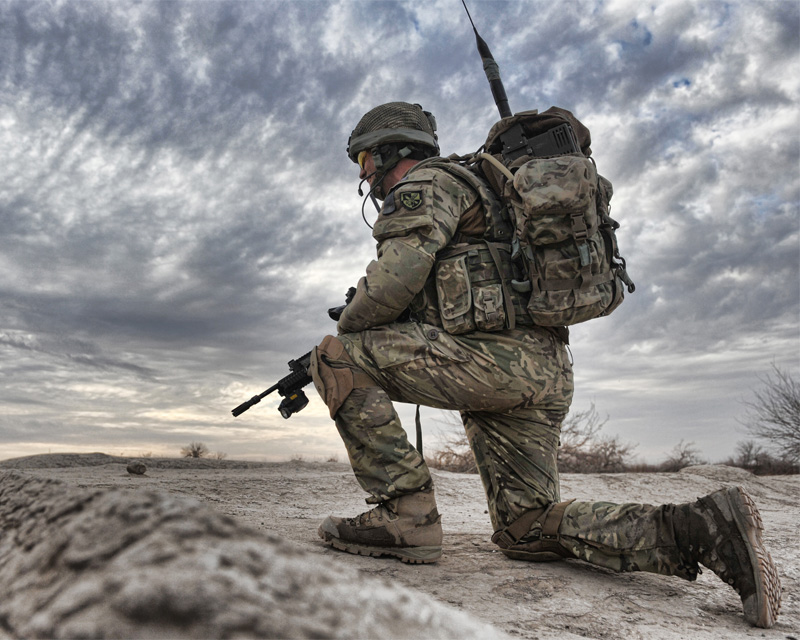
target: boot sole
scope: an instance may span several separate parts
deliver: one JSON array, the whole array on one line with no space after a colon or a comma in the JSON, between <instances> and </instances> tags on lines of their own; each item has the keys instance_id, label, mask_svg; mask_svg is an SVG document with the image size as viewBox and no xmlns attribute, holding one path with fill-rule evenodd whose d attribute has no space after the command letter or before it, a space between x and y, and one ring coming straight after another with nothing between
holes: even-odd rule
<instances>
[{"instance_id":1,"label":"boot sole","mask_svg":"<svg viewBox=\"0 0 800 640\"><path fill-rule=\"evenodd\" d=\"M404 563L415 564L426 564L435 563L442 555L442 548L438 546L394 547L379 547L350 543L334 537L330 533L320 530L319 534L325 543L339 550L353 554L373 557L390 556L398 558Z\"/></svg>"},{"instance_id":2,"label":"boot sole","mask_svg":"<svg viewBox=\"0 0 800 640\"><path fill-rule=\"evenodd\" d=\"M776 566L762 541L763 523L756 504L741 487L731 487L726 491L727 506L743 539L747 542L746 546L751 564L755 571L756 595L743 601L744 618L752 625L763 628L770 628L775 624L780 610L781 600L781 585Z\"/></svg>"}]
</instances>

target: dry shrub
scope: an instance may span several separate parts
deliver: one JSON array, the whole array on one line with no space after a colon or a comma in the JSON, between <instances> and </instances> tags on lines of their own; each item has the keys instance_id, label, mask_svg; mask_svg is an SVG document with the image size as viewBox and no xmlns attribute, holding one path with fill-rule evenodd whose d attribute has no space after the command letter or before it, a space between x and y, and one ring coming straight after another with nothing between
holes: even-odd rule
<instances>
[{"instance_id":1,"label":"dry shrub","mask_svg":"<svg viewBox=\"0 0 800 640\"><path fill-rule=\"evenodd\" d=\"M561 472L572 473L613 473L626 471L629 465L629 458L637 445L622 443L617 436L611 437L599 434L609 419L601 419L593 402L589 409L569 414L562 425L560 447L558 453L558 467Z\"/></svg>"},{"instance_id":2,"label":"dry shrub","mask_svg":"<svg viewBox=\"0 0 800 640\"><path fill-rule=\"evenodd\" d=\"M191 442L188 446L181 448L181 454L183 457L200 458L207 456L210 452L207 446L201 442Z\"/></svg>"},{"instance_id":3,"label":"dry shrub","mask_svg":"<svg viewBox=\"0 0 800 640\"><path fill-rule=\"evenodd\" d=\"M673 449L668 457L659 467L659 471L670 472L676 472L686 467L702 464L706 463L700 456L700 452L696 447L694 442L684 442L682 439Z\"/></svg>"},{"instance_id":4,"label":"dry shrub","mask_svg":"<svg viewBox=\"0 0 800 640\"><path fill-rule=\"evenodd\" d=\"M430 455L426 457L426 461L429 467L436 469L460 473L477 473L477 467L466 434L454 434L443 444L441 449L435 451Z\"/></svg>"},{"instance_id":5,"label":"dry shrub","mask_svg":"<svg viewBox=\"0 0 800 640\"><path fill-rule=\"evenodd\" d=\"M752 440L737 442L735 456L728 459L724 464L745 469L756 475L788 475L800 473L800 466L787 458L776 457Z\"/></svg>"}]
</instances>

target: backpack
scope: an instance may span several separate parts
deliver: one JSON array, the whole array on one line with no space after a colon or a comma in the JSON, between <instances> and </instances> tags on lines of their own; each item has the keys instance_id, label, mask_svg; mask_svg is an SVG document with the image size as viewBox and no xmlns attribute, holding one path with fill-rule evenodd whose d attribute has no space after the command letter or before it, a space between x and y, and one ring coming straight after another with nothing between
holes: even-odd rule
<instances>
[{"instance_id":1,"label":"backpack","mask_svg":"<svg viewBox=\"0 0 800 640\"><path fill-rule=\"evenodd\" d=\"M589 130L568 111L553 106L545 112L527 111L501 120L492 127L482 148L470 156L451 156L450 160L459 161L457 173L463 177L466 169L485 180L504 205L511 222L512 259L519 265L524 278L510 282L516 292L530 296L527 306L528 315L539 326L568 326L610 314L622 302L625 287L631 294L636 288L627 273L625 260L619 254L615 232L620 225L609 216L609 204L613 191L612 184L598 173L591 155ZM478 188L480 180L471 180L482 199L486 200L485 187Z\"/></svg>"}]
</instances>

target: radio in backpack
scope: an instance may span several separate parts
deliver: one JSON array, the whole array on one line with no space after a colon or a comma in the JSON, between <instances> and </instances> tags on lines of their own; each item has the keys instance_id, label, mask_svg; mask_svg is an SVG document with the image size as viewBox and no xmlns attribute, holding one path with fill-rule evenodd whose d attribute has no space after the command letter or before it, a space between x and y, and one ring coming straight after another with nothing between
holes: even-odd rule
<instances>
[{"instance_id":1,"label":"radio in backpack","mask_svg":"<svg viewBox=\"0 0 800 640\"><path fill-rule=\"evenodd\" d=\"M513 226L512 258L524 276L510 284L517 293L530 294L526 312L538 326L567 326L610 314L622 302L625 289L631 294L635 289L617 245L616 231L621 225L609 216L609 202L613 193L611 182L599 174L591 154L591 138L589 130L567 110L553 107L541 113L535 110L511 114L497 65L487 45L480 37L470 16L479 52L502 119L492 127L483 146L474 155L450 157L486 180L505 208Z\"/></svg>"}]
</instances>

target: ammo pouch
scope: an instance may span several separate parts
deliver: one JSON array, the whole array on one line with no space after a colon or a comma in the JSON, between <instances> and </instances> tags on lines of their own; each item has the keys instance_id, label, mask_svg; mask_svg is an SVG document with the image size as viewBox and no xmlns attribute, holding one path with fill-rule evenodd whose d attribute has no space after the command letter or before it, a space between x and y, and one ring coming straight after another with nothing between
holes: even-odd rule
<instances>
[{"instance_id":1,"label":"ammo pouch","mask_svg":"<svg viewBox=\"0 0 800 640\"><path fill-rule=\"evenodd\" d=\"M440 317L445 331L455 335L475 331L493 332L513 328L519 324L530 324L525 317L525 305L528 297L511 290L510 283L516 277L511 257L511 245L492 242L480 242L473 244L460 244L447 248L437 256L435 268L435 279Z\"/></svg>"}]
</instances>

